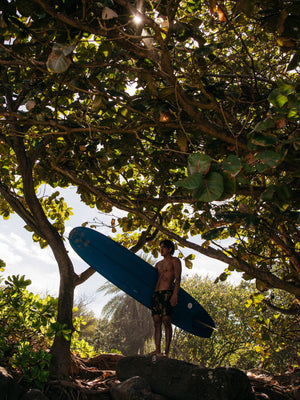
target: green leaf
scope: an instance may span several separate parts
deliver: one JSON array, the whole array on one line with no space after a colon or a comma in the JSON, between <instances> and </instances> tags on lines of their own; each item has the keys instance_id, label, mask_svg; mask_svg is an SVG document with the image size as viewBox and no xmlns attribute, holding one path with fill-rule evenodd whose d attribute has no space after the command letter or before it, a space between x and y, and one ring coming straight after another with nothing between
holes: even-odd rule
<instances>
[{"instance_id":1,"label":"green leaf","mask_svg":"<svg viewBox=\"0 0 300 400\"><path fill-rule=\"evenodd\" d=\"M192 260L196 259L195 258L195 255L194 254L190 254L186 257L185 258L185 259Z\"/></svg>"},{"instance_id":2,"label":"green leaf","mask_svg":"<svg viewBox=\"0 0 300 400\"><path fill-rule=\"evenodd\" d=\"M280 202L283 203L290 199L291 197L291 191L290 187L286 184L281 184L276 190L276 194Z\"/></svg>"},{"instance_id":3,"label":"green leaf","mask_svg":"<svg viewBox=\"0 0 300 400\"><path fill-rule=\"evenodd\" d=\"M235 176L241 169L241 162L239 158L234 155L230 155L224 160L223 165L223 170L230 173L231 175Z\"/></svg>"},{"instance_id":4,"label":"green leaf","mask_svg":"<svg viewBox=\"0 0 300 400\"><path fill-rule=\"evenodd\" d=\"M276 136L266 132L265 133L259 132L255 132L250 140L251 143L256 145L266 147L274 145L277 141L278 139Z\"/></svg>"},{"instance_id":5,"label":"green leaf","mask_svg":"<svg viewBox=\"0 0 300 400\"><path fill-rule=\"evenodd\" d=\"M3 272L5 268L6 264L5 263L1 258L0 261L0 271Z\"/></svg>"},{"instance_id":6,"label":"green leaf","mask_svg":"<svg viewBox=\"0 0 300 400\"><path fill-rule=\"evenodd\" d=\"M289 95L295 92L295 87L289 83L283 80L279 80L278 84L278 88L273 90L271 93L276 92L277 90L281 93L288 96Z\"/></svg>"},{"instance_id":7,"label":"green leaf","mask_svg":"<svg viewBox=\"0 0 300 400\"><path fill-rule=\"evenodd\" d=\"M185 262L185 266L190 269L191 269L193 265L192 261L188 260L190 259L185 259L184 262Z\"/></svg>"},{"instance_id":8,"label":"green leaf","mask_svg":"<svg viewBox=\"0 0 300 400\"><path fill-rule=\"evenodd\" d=\"M278 93L278 89L275 89L271 94L269 97L269 101L276 107L282 108L288 101L288 97L284 95L279 92Z\"/></svg>"},{"instance_id":9,"label":"green leaf","mask_svg":"<svg viewBox=\"0 0 300 400\"><path fill-rule=\"evenodd\" d=\"M260 195L262 196L260 196L262 200L269 201L273 199L274 194L276 191L276 187L277 186L273 185L269 187Z\"/></svg>"},{"instance_id":10,"label":"green leaf","mask_svg":"<svg viewBox=\"0 0 300 400\"><path fill-rule=\"evenodd\" d=\"M258 304L262 302L265 298L266 297L262 294L254 294L253 296L253 300L254 304Z\"/></svg>"},{"instance_id":11,"label":"green leaf","mask_svg":"<svg viewBox=\"0 0 300 400\"><path fill-rule=\"evenodd\" d=\"M224 272L219 276L219 280L222 282L226 281L228 277L228 274L225 272Z\"/></svg>"},{"instance_id":12,"label":"green leaf","mask_svg":"<svg viewBox=\"0 0 300 400\"><path fill-rule=\"evenodd\" d=\"M293 86L282 81L282 82L279 83L279 87L273 90L270 94L268 98L271 104L276 107L281 108L288 102L288 96L293 93L295 92L295 88Z\"/></svg>"},{"instance_id":13,"label":"green leaf","mask_svg":"<svg viewBox=\"0 0 300 400\"><path fill-rule=\"evenodd\" d=\"M224 186L223 179L222 175L216 172L210 172L204 180L203 184L199 189L194 192L194 198L195 198L200 201L207 202L218 200L222 195L224 190Z\"/></svg>"},{"instance_id":14,"label":"green leaf","mask_svg":"<svg viewBox=\"0 0 300 400\"><path fill-rule=\"evenodd\" d=\"M273 119L271 118L266 118L266 119L257 123L253 130L253 131L258 132L265 131L269 129L275 128L275 123Z\"/></svg>"},{"instance_id":15,"label":"green leaf","mask_svg":"<svg viewBox=\"0 0 300 400\"><path fill-rule=\"evenodd\" d=\"M203 184L203 179L202 174L201 174L197 172L192 175L186 178L175 183L175 186L180 187L184 187L185 189L192 190L196 189Z\"/></svg>"},{"instance_id":16,"label":"green leaf","mask_svg":"<svg viewBox=\"0 0 300 400\"><path fill-rule=\"evenodd\" d=\"M246 273L243 273L242 276L243 279L247 281L250 280L254 279L252 278L254 277Z\"/></svg>"},{"instance_id":17,"label":"green leaf","mask_svg":"<svg viewBox=\"0 0 300 400\"><path fill-rule=\"evenodd\" d=\"M255 155L255 159L260 161L268 167L272 168L278 165L281 159L281 154L273 151L267 150L263 152Z\"/></svg>"},{"instance_id":18,"label":"green leaf","mask_svg":"<svg viewBox=\"0 0 300 400\"><path fill-rule=\"evenodd\" d=\"M253 304L253 301L250 299L248 299L245 305L247 309L248 308L252 306L251 305Z\"/></svg>"},{"instance_id":19,"label":"green leaf","mask_svg":"<svg viewBox=\"0 0 300 400\"><path fill-rule=\"evenodd\" d=\"M236 179L232 177L229 173L223 172L222 175L223 176L223 180L224 190L222 196L218 199L220 200L224 200L231 197L235 193L236 187Z\"/></svg>"},{"instance_id":20,"label":"green leaf","mask_svg":"<svg viewBox=\"0 0 300 400\"><path fill-rule=\"evenodd\" d=\"M219 237L220 234L222 234L225 228L221 227L223 228L216 228L212 229L207 232L203 234L202 235L202 239L209 240L213 240Z\"/></svg>"},{"instance_id":21,"label":"green leaf","mask_svg":"<svg viewBox=\"0 0 300 400\"><path fill-rule=\"evenodd\" d=\"M190 155L188 159L188 168L189 172L191 175L197 172L201 174L203 174L207 173L210 167L212 161L211 157L205 154L197 153L193 153L195 154Z\"/></svg>"}]
</instances>

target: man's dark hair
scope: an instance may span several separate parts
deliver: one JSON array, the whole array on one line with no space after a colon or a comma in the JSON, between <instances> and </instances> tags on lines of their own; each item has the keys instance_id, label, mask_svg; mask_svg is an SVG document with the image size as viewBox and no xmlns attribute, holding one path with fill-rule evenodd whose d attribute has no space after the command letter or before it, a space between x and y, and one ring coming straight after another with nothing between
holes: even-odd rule
<instances>
[{"instance_id":1,"label":"man's dark hair","mask_svg":"<svg viewBox=\"0 0 300 400\"><path fill-rule=\"evenodd\" d=\"M162 244L166 247L170 249L171 249L171 250L170 254L173 255L175 250L175 246L173 242L171 240L165 239L161 241L160 244L160 245Z\"/></svg>"}]
</instances>

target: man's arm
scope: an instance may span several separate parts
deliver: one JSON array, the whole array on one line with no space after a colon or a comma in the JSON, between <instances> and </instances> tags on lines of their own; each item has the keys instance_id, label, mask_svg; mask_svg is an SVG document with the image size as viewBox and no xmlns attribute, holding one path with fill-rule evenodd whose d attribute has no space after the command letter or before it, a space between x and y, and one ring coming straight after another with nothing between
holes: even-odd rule
<instances>
[{"instance_id":1,"label":"man's arm","mask_svg":"<svg viewBox=\"0 0 300 400\"><path fill-rule=\"evenodd\" d=\"M158 270L159 266L161 262L162 261L158 261L154 266L154 268Z\"/></svg>"},{"instance_id":2,"label":"man's arm","mask_svg":"<svg viewBox=\"0 0 300 400\"><path fill-rule=\"evenodd\" d=\"M170 304L174 307L177 303L177 297L180 286L181 276L182 269L181 264L181 260L180 262L179 258L175 258L173 262L174 272L174 288L172 296L170 300Z\"/></svg>"}]
</instances>

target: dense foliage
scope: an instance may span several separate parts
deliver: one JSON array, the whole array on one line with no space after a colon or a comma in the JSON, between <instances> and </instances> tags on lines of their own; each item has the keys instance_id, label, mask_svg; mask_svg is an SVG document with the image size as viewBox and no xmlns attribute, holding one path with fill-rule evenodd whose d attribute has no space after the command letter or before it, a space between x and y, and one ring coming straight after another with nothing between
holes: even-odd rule
<instances>
[{"instance_id":1,"label":"dense foliage","mask_svg":"<svg viewBox=\"0 0 300 400\"><path fill-rule=\"evenodd\" d=\"M181 331L175 332L173 354L188 361L197 362L204 366L213 367L217 365L222 366L228 365L247 370L258 367L270 370L275 373L284 373L288 371L288 367L294 368L298 366L300 349L299 341L300 325L299 316L285 316L268 309L266 305L259 301L254 285L243 282L236 286L223 282L215 284L208 278L204 279L197 276L183 281L183 287L199 301L209 312L213 316L217 328L211 339L198 338ZM289 300L284 297L277 299L283 304ZM251 302L248 297L253 298Z\"/></svg>"},{"instance_id":2,"label":"dense foliage","mask_svg":"<svg viewBox=\"0 0 300 400\"><path fill-rule=\"evenodd\" d=\"M25 386L41 388L46 383L49 376L49 368L51 357L50 350L55 334L59 335L63 335L70 339L71 333L65 326L61 325L56 321L57 307L57 299L48 295L43 298L27 290L27 287L31 284L30 280L25 279L25 276L16 275L7 278L1 285L0 296L0 362L2 366L10 366L18 376L18 381ZM84 339L77 340L80 332L79 327L82 317L75 319L74 324L77 330L73 335L71 350L75 353L83 357L87 357L94 354L93 349Z\"/></svg>"},{"instance_id":3,"label":"dense foliage","mask_svg":"<svg viewBox=\"0 0 300 400\"><path fill-rule=\"evenodd\" d=\"M142 248L155 255L161 234L175 239L178 245L225 262L229 267L220 278L225 279L232 269L241 272L244 278L254 280L265 299L265 303L281 312L298 314L300 293L299 278L299 122L299 9L296 1L229 1L224 4L215 0L165 1L136 1L118 0L90 1L2 0L0 12L0 122L1 126L0 139L0 214L7 218L12 210L20 215L41 245L50 244L60 268L61 283L58 307L58 321L72 330L73 291L76 285L92 274L91 270L77 277L63 245L64 220L70 212L56 196L47 203L38 188L46 182L54 187L76 185L85 203L107 213L116 207L127 212L125 217L112 220L112 232L119 227L125 234L118 239L135 250ZM53 350L56 367L66 360L69 343L57 337ZM272 295L278 290L291 294L282 305L280 296ZM187 267L191 265L193 253L185 258ZM68 375L67 362L61 374Z\"/></svg>"},{"instance_id":4,"label":"dense foliage","mask_svg":"<svg viewBox=\"0 0 300 400\"><path fill-rule=\"evenodd\" d=\"M63 331L55 322L57 300L48 295L44 300L30 292L26 289L31 282L23 276L12 276L7 279L1 288L0 295L0 359L2 364L9 364L21 374L21 380L26 384L35 384L39 386L46 382L49 374L49 368L50 358L49 349L53 339L54 333L59 329Z\"/></svg>"}]
</instances>

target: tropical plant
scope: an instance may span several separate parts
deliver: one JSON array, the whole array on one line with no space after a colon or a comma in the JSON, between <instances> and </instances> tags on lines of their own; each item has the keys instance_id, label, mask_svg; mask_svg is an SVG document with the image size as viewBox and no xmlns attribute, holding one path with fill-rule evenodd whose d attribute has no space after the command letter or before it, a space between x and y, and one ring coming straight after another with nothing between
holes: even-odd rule
<instances>
[{"instance_id":1,"label":"tropical plant","mask_svg":"<svg viewBox=\"0 0 300 400\"><path fill-rule=\"evenodd\" d=\"M103 321L107 321L110 328L108 331L109 340L104 333L98 333L95 337L97 342L100 347L105 345L105 341L109 343L110 348L114 348L121 351L122 354L127 355L139 354L144 355L148 347L147 342L153 337L154 333L153 321L149 310L143 305L122 291L117 287L108 281L97 290L103 292L107 295L113 296L104 307L103 312L104 317L100 322L99 326L103 326ZM141 257L151 265L155 265L155 259L149 255L143 254ZM114 343L113 347L110 346Z\"/></svg>"},{"instance_id":2,"label":"tropical plant","mask_svg":"<svg viewBox=\"0 0 300 400\"><path fill-rule=\"evenodd\" d=\"M82 315L79 317L75 317L73 321L74 328L74 332L72 336L71 347L71 352L74 353L80 357L91 357L95 355L97 353L95 353L93 345L88 342L85 338L81 338L85 336L85 335L81 333L81 329L87 324L85 321L83 316ZM94 325L94 320L93 323Z\"/></svg>"},{"instance_id":3,"label":"tropical plant","mask_svg":"<svg viewBox=\"0 0 300 400\"><path fill-rule=\"evenodd\" d=\"M55 335L63 336L70 341L71 331L56 321L57 307L58 299L48 295L43 298L27 290L27 288L32 282L24 276L14 275L5 279L0 279L1 284L0 297L0 359L1 365L8 366L13 369L18 376L19 382L25 386L30 387L34 386L42 388L49 378L49 368L51 360L50 347L51 349ZM75 329L71 346L71 351L82 357L89 357L95 354L93 347L85 339L79 339L80 333L80 327L85 324L82 316L80 317L75 317L73 323ZM4 261L2 265L5 266Z\"/></svg>"},{"instance_id":4,"label":"tropical plant","mask_svg":"<svg viewBox=\"0 0 300 400\"><path fill-rule=\"evenodd\" d=\"M268 308L268 301L261 293L252 293L245 306L254 308L256 312L254 318L249 321L253 334L253 341L249 344L249 348L254 349L260 356L260 363L263 368L270 369L279 373L285 373L287 370L292 371L299 367L300 345L300 319L299 314L289 310L288 312L282 314L282 308L278 309L272 306ZM292 304L292 298L288 295L276 290L272 293L272 297L276 297L276 303L287 308L289 304ZM297 308L297 303L294 307Z\"/></svg>"},{"instance_id":5,"label":"tropical plant","mask_svg":"<svg viewBox=\"0 0 300 400\"><path fill-rule=\"evenodd\" d=\"M104 347L105 342L109 343L110 348L118 349L123 355L145 354L147 347L147 342L153 338L153 322L149 310L144 306L128 295L122 292L110 282L107 282L99 288L99 291L103 291L107 294L114 295L104 307L103 310L104 319L109 322L110 328L108 332L108 338L104 338L103 331L100 337L96 337L97 342L100 347Z\"/></svg>"},{"instance_id":6,"label":"tropical plant","mask_svg":"<svg viewBox=\"0 0 300 400\"><path fill-rule=\"evenodd\" d=\"M76 303L73 312L73 318L78 320L77 327L79 323L79 339L83 339L90 344L92 344L95 332L97 325L97 319L95 316L94 312L89 310L89 300L83 297L81 297Z\"/></svg>"},{"instance_id":7,"label":"tropical plant","mask_svg":"<svg viewBox=\"0 0 300 400\"><path fill-rule=\"evenodd\" d=\"M33 385L40 387L47 381L49 374L50 355L49 349L53 341L54 334L59 328L55 321L57 305L57 300L49 295L42 299L38 295L34 295L25 288L32 282L23 276L14 275L5 280L0 292L0 359L2 364L9 365L18 371L20 375L20 381L26 385ZM61 326L59 334L68 334Z\"/></svg>"}]
</instances>

